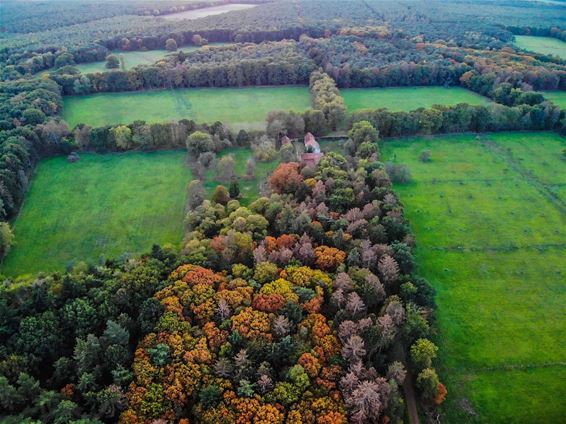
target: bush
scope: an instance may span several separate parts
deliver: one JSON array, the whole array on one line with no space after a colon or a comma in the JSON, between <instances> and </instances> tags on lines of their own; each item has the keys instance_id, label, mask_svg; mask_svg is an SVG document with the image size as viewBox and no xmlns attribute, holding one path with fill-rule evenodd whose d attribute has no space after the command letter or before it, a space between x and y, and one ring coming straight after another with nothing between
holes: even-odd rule
<instances>
[{"instance_id":1,"label":"bush","mask_svg":"<svg viewBox=\"0 0 566 424\"><path fill-rule=\"evenodd\" d=\"M105 63L106 68L111 69L115 69L119 68L120 64L120 62L117 56L112 54L106 57L106 65Z\"/></svg>"},{"instance_id":2,"label":"bush","mask_svg":"<svg viewBox=\"0 0 566 424\"><path fill-rule=\"evenodd\" d=\"M405 165L388 162L386 165L386 170L392 182L396 183L405 184L411 182L412 178L408 167Z\"/></svg>"},{"instance_id":3,"label":"bush","mask_svg":"<svg viewBox=\"0 0 566 424\"><path fill-rule=\"evenodd\" d=\"M170 38L166 40L165 45L166 50L171 51L176 51L178 47L176 42L175 39Z\"/></svg>"},{"instance_id":4,"label":"bush","mask_svg":"<svg viewBox=\"0 0 566 424\"><path fill-rule=\"evenodd\" d=\"M431 162L432 160L432 154L430 150L422 150L419 156L419 160L422 162Z\"/></svg>"}]
</instances>

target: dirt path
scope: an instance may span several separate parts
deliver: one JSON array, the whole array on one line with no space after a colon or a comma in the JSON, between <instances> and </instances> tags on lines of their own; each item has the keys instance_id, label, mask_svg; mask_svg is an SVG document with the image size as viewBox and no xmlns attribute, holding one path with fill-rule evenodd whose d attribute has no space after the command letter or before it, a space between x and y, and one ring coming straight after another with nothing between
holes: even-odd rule
<instances>
[{"instance_id":1,"label":"dirt path","mask_svg":"<svg viewBox=\"0 0 566 424\"><path fill-rule=\"evenodd\" d=\"M406 357L404 349L400 341L397 341L393 349L393 354L394 358L402 363L407 370L407 374L403 386L406 403L408 420L410 424L420 424L420 420L417 407L417 403L413 383L413 376L407 365Z\"/></svg>"}]
</instances>

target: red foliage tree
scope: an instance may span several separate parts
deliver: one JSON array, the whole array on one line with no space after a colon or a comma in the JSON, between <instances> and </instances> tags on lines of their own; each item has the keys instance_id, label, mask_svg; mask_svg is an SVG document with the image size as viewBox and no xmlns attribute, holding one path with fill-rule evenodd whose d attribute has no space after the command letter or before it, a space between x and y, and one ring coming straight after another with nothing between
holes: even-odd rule
<instances>
[{"instance_id":1,"label":"red foliage tree","mask_svg":"<svg viewBox=\"0 0 566 424\"><path fill-rule=\"evenodd\" d=\"M278 166L272 174L269 181L272 190L278 193L295 193L303 181L303 176L299 173L300 164L293 162L288 163L283 163Z\"/></svg>"}]
</instances>

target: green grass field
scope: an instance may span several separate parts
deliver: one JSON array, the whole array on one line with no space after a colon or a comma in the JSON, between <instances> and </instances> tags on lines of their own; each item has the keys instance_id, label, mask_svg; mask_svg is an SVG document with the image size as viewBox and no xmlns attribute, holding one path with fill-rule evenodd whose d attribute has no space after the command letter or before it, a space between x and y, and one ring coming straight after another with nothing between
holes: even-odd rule
<instances>
[{"instance_id":1,"label":"green grass field","mask_svg":"<svg viewBox=\"0 0 566 424\"><path fill-rule=\"evenodd\" d=\"M234 129L263 129L268 112L279 109L301 111L310 107L310 95L307 87L297 86L280 87L218 88L203 88L96 94L84 96L64 96L63 118L72 127L81 122L92 126L110 125L122 123L126 124L138 120L153 122L187 119L192 119L200 123L222 121Z\"/></svg>"},{"instance_id":2,"label":"green grass field","mask_svg":"<svg viewBox=\"0 0 566 424\"><path fill-rule=\"evenodd\" d=\"M71 164L63 157L47 159L40 163L21 212L15 223L14 230L17 242L1 266L1 273L12 275L42 271L61 270L78 259L96 263L101 255L108 257L117 257L125 252L138 253L148 250L153 243L178 243L182 240L186 186L191 177L189 169L184 164L186 153L181 151L168 152L110 154L106 155L82 154L79 162Z\"/></svg>"},{"instance_id":3,"label":"green grass field","mask_svg":"<svg viewBox=\"0 0 566 424\"><path fill-rule=\"evenodd\" d=\"M563 421L566 371L565 314L566 288L566 198L559 195L565 193L566 163L560 157L566 141L555 133L503 133L482 135L479 139L472 135L444 136L393 140L384 143L383 154L386 159L409 165L414 182L396 186L417 239L416 255L420 274L427 278L437 290L437 320L441 375L447 384L449 395L444 410L446 423L554 423ZM419 162L419 153L424 149L432 151L432 162Z\"/></svg>"},{"instance_id":4,"label":"green grass field","mask_svg":"<svg viewBox=\"0 0 566 424\"><path fill-rule=\"evenodd\" d=\"M266 181L269 174L276 168L280 161L278 156L273 161L265 162L256 161L255 174L255 178L248 180L242 178L246 175L247 161L252 155L250 148L238 147L233 147L224 150L217 155L218 159L226 155L230 155L234 158L235 164L235 174L238 178L240 189L240 198L239 200L242 205L247 205L259 196L259 186L261 182ZM211 167L206 171L205 178L205 188L209 194L212 194L217 185L223 185L228 187L230 183L222 182L217 178L218 174L215 168Z\"/></svg>"},{"instance_id":5,"label":"green grass field","mask_svg":"<svg viewBox=\"0 0 566 424\"><path fill-rule=\"evenodd\" d=\"M487 104L489 99L470 91L460 87L447 87L402 87L380 88L361 88L341 89L340 91L350 112L362 109L376 109L383 108L395 111L411 111L420 108L429 108L435 104L444 105L455 105L461 103L467 103L473 105Z\"/></svg>"},{"instance_id":6,"label":"green grass field","mask_svg":"<svg viewBox=\"0 0 566 424\"><path fill-rule=\"evenodd\" d=\"M202 18L207 16L211 16L225 13L233 11L245 10L251 8L256 7L256 5L250 4L239 4L235 3L233 4L228 4L216 6L202 8L176 13L172 14L162 15L159 17L168 20L192 20Z\"/></svg>"},{"instance_id":7,"label":"green grass field","mask_svg":"<svg viewBox=\"0 0 566 424\"><path fill-rule=\"evenodd\" d=\"M137 51L113 51L112 54L123 57L124 63L124 70L128 70L139 65L150 65L156 63L167 55L173 53L166 50L163 49L159 50ZM100 61L98 62L93 62L78 64L75 66L83 73L107 72L112 70L105 67L106 61ZM186 53L202 48L195 46L184 46L178 49ZM225 45L228 43L211 43L205 48Z\"/></svg>"},{"instance_id":8,"label":"green grass field","mask_svg":"<svg viewBox=\"0 0 566 424\"><path fill-rule=\"evenodd\" d=\"M12 276L43 271L63 270L77 260L96 264L101 257L114 258L126 253L140 253L148 250L152 244L178 243L182 240L186 186L192 177L184 151L161 151L148 153L137 152L99 155L95 154L82 154L79 162L70 165L64 157L47 159L40 163L21 212L16 220L14 228L16 243L0 268L1 273ZM223 150L218 157L230 154L235 158L235 173L239 180L241 189L240 202L245 206L259 196L259 186L279 163L279 157L269 162L257 162L254 179L244 179L247 160L253 154L249 148L236 147ZM215 166L206 171L204 185L210 197L218 184L230 185L219 180Z\"/></svg>"},{"instance_id":9,"label":"green grass field","mask_svg":"<svg viewBox=\"0 0 566 424\"><path fill-rule=\"evenodd\" d=\"M562 109L566 109L566 91L546 91L541 93L545 96L545 98L551 101L557 105Z\"/></svg>"},{"instance_id":10,"label":"green grass field","mask_svg":"<svg viewBox=\"0 0 566 424\"><path fill-rule=\"evenodd\" d=\"M555 38L549 37L525 36L515 35L515 45L520 48L538 53L557 56L566 60L566 43Z\"/></svg>"},{"instance_id":11,"label":"green grass field","mask_svg":"<svg viewBox=\"0 0 566 424\"><path fill-rule=\"evenodd\" d=\"M165 57L169 52L166 50L149 50L147 51L115 51L111 53L123 58L124 62L124 70L128 70L139 65L149 65L154 63ZM95 62L84 63L76 65L81 73L86 73L107 72L112 70L105 67L105 61L101 61Z\"/></svg>"}]
</instances>

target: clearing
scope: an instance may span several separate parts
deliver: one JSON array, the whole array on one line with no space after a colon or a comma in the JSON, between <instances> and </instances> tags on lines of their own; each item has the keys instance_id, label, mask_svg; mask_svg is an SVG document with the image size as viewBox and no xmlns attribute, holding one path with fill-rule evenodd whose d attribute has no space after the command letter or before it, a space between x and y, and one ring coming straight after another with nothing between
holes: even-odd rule
<instances>
[{"instance_id":1,"label":"clearing","mask_svg":"<svg viewBox=\"0 0 566 424\"><path fill-rule=\"evenodd\" d=\"M96 263L101 256L116 257L126 252L139 253L149 250L152 244L178 243L182 240L186 187L191 178L189 169L184 164L186 153L182 151L161 151L149 153L138 152L102 155L81 153L81 160L70 164L65 157L50 158L40 162L20 214L16 220L14 227L16 243L2 264L1 271L8 276L32 272L61 270L78 259Z\"/></svg>"},{"instance_id":2,"label":"clearing","mask_svg":"<svg viewBox=\"0 0 566 424\"><path fill-rule=\"evenodd\" d=\"M566 91L544 91L542 93L546 99L550 100L562 109L566 109Z\"/></svg>"},{"instance_id":3,"label":"clearing","mask_svg":"<svg viewBox=\"0 0 566 424\"><path fill-rule=\"evenodd\" d=\"M126 71L138 65L151 65L162 59L168 54L174 54L182 51L186 53L202 48L227 45L229 43L211 43L203 47L197 46L182 46L176 52L171 52L164 49L140 51L113 51L109 53L123 58L124 64L124 68L119 68L119 70ZM99 61L97 62L82 63L74 66L82 73L108 72L113 70L105 67L106 61Z\"/></svg>"},{"instance_id":4,"label":"clearing","mask_svg":"<svg viewBox=\"0 0 566 424\"><path fill-rule=\"evenodd\" d=\"M233 3L224 5L208 7L181 12L172 14L162 15L158 17L168 20L192 20L202 18L207 16L211 16L229 12L249 9L258 6L253 4L244 4Z\"/></svg>"},{"instance_id":5,"label":"clearing","mask_svg":"<svg viewBox=\"0 0 566 424\"><path fill-rule=\"evenodd\" d=\"M149 122L160 122L184 119L192 119L199 123L220 121L235 129L263 129L267 113L273 110L292 110L300 112L310 107L310 94L307 87L298 86L278 87L214 88L198 88L167 90L157 90L137 92L105 93L82 96L64 96L63 118L71 128L80 122L94 127L108 125L127 124L139 119Z\"/></svg>"},{"instance_id":6,"label":"clearing","mask_svg":"<svg viewBox=\"0 0 566 424\"><path fill-rule=\"evenodd\" d=\"M145 252L155 243L162 245L166 243L179 244L184 233L183 227L186 187L191 178L190 168L186 164L187 156L185 151L156 151L101 154L81 153L81 160L71 164L63 157L50 158L40 162L21 212L14 224L16 243L0 268L3 274L12 276L43 271L61 271L78 260L96 264L101 258L115 258L127 252L134 254ZM247 161L252 155L250 148L232 147L222 151L218 156L233 155L235 162L235 173L240 184L240 201L244 206L259 197L260 185L280 162L279 156L268 162L256 162L254 178L245 179ZM213 165L206 171L204 184L209 197L219 183L229 187L229 183L218 179L217 168Z\"/></svg>"},{"instance_id":7,"label":"clearing","mask_svg":"<svg viewBox=\"0 0 566 424\"><path fill-rule=\"evenodd\" d=\"M566 396L566 317L563 310L566 299L566 198L566 161L560 159L566 140L554 132L443 136L385 141L383 149L384 157L394 162L409 165L414 182L396 186L417 239L416 255L419 271L437 290L437 324L439 335L441 375L449 391L443 421L458 423L562 422L564 415L563 400ZM423 150L431 150L432 162L424 163L418 159Z\"/></svg>"},{"instance_id":8,"label":"clearing","mask_svg":"<svg viewBox=\"0 0 566 424\"><path fill-rule=\"evenodd\" d=\"M528 36L515 35L515 45L520 48L538 53L549 55L553 55L566 60L566 43L558 39L550 37Z\"/></svg>"},{"instance_id":9,"label":"clearing","mask_svg":"<svg viewBox=\"0 0 566 424\"><path fill-rule=\"evenodd\" d=\"M393 111L411 111L420 108L429 108L436 104L441 105L455 105L461 103L467 103L473 105L489 104L489 99L461 87L442 87L434 86L432 87L399 87L377 88L359 88L341 89L340 91L350 112L362 109L375 109L384 108Z\"/></svg>"}]
</instances>

